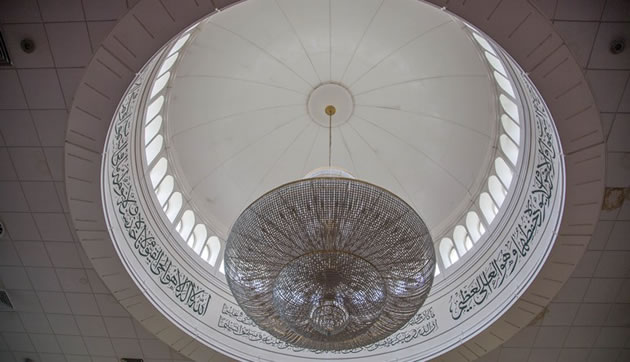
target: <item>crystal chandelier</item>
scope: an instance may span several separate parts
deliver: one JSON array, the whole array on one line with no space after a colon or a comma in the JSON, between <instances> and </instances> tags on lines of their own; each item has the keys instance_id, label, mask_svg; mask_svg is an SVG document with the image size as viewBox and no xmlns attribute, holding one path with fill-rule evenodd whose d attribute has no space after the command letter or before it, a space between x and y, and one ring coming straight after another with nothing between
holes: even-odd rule
<instances>
[{"instance_id":1,"label":"crystal chandelier","mask_svg":"<svg viewBox=\"0 0 630 362\"><path fill-rule=\"evenodd\" d=\"M429 294L435 269L435 256L432 239L423 220L407 203L383 188L333 172L288 183L266 193L243 211L231 229L224 256L226 279L239 306L261 329L281 340L298 347L320 350L342 350L360 347L380 340L399 330L417 313ZM329 122L329 169L331 165L331 127ZM331 123L335 108L327 106L326 111Z\"/></svg>"}]
</instances>

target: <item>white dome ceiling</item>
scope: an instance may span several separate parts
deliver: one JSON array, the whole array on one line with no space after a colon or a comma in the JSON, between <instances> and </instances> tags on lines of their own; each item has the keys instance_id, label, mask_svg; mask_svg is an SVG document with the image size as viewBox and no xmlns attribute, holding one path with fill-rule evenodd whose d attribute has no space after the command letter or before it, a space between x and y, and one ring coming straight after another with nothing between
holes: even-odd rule
<instances>
[{"instance_id":1,"label":"white dome ceiling","mask_svg":"<svg viewBox=\"0 0 630 362\"><path fill-rule=\"evenodd\" d=\"M320 1L312 0L250 0L210 17L201 25L177 66L168 96L167 150L184 193L217 235L225 238L233 222L246 206L267 191L284 183L301 178L311 170L328 164L328 129L310 115L307 104L311 93L320 86L334 83L346 88L352 96L349 120L335 124L332 133L332 164L347 170L355 177L384 187L403 198L422 216L435 238L449 230L477 199L492 163L498 122L496 89L480 53L463 24L437 8L414 0L375 1L371 0Z\"/></svg>"}]
</instances>

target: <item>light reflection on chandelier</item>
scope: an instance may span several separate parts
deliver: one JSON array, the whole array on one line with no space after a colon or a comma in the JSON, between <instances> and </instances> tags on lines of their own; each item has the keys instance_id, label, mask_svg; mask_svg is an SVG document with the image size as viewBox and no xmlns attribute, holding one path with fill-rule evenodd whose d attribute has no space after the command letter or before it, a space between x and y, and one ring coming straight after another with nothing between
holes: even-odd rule
<instances>
[{"instance_id":1,"label":"light reflection on chandelier","mask_svg":"<svg viewBox=\"0 0 630 362\"><path fill-rule=\"evenodd\" d=\"M435 256L432 239L424 222L411 207L395 195L380 187L348 177L347 173L331 167L331 127L329 122L329 169L315 171L314 176L286 184L270 191L248 206L237 219L229 235L224 258L226 277L233 295L244 312L263 330L283 341L299 347L320 350L340 350L356 348L381 340L398 330L417 313L429 294L435 269ZM331 122L335 109L330 105L326 110Z\"/></svg>"}]
</instances>

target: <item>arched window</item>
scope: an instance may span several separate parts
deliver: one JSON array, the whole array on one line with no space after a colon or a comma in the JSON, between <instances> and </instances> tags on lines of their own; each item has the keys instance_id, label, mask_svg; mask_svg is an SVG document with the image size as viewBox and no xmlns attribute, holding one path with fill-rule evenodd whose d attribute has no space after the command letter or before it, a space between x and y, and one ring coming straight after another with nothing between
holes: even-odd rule
<instances>
[{"instance_id":1,"label":"arched window","mask_svg":"<svg viewBox=\"0 0 630 362\"><path fill-rule=\"evenodd\" d=\"M162 181L155 191L159 204L163 207L168 198L172 194L174 187L174 179L172 175L167 175Z\"/></svg>"},{"instance_id":2,"label":"arched window","mask_svg":"<svg viewBox=\"0 0 630 362\"><path fill-rule=\"evenodd\" d=\"M161 127L162 121L162 116L158 115L147 125L146 125L144 130L145 134L145 145L147 145L158 133Z\"/></svg>"},{"instance_id":3,"label":"arched window","mask_svg":"<svg viewBox=\"0 0 630 362\"><path fill-rule=\"evenodd\" d=\"M505 112L513 119L517 122L520 123L520 121L518 113L518 108L516 104L511 100L504 95L502 93L499 97L499 99L500 103Z\"/></svg>"},{"instance_id":4,"label":"arched window","mask_svg":"<svg viewBox=\"0 0 630 362\"><path fill-rule=\"evenodd\" d=\"M146 148L146 153L147 165L151 165L156 156L158 155L162 148L163 144L163 136L161 135L157 135L149 144Z\"/></svg>"},{"instance_id":5,"label":"arched window","mask_svg":"<svg viewBox=\"0 0 630 362\"><path fill-rule=\"evenodd\" d=\"M480 196L479 201L479 205L482 212L486 220L488 225L492 222L498 211L497 207L494 203L490 196L487 192L483 192Z\"/></svg>"},{"instance_id":6,"label":"arched window","mask_svg":"<svg viewBox=\"0 0 630 362\"><path fill-rule=\"evenodd\" d=\"M192 247L195 253L200 254L201 250L205 246L207 235L207 230L204 224L197 224L193 230L189 238L188 244Z\"/></svg>"},{"instance_id":7,"label":"arched window","mask_svg":"<svg viewBox=\"0 0 630 362\"><path fill-rule=\"evenodd\" d=\"M497 176L493 175L488 178L488 186L490 193L496 204L500 207L504 201L507 194L507 191L503 185L500 181Z\"/></svg>"},{"instance_id":8,"label":"arched window","mask_svg":"<svg viewBox=\"0 0 630 362\"><path fill-rule=\"evenodd\" d=\"M147 107L145 124L147 123L155 117L160 111L163 105L164 101L164 96L161 96L157 98Z\"/></svg>"},{"instance_id":9,"label":"arched window","mask_svg":"<svg viewBox=\"0 0 630 362\"><path fill-rule=\"evenodd\" d=\"M185 240L187 240L189 235L190 234L195 223L195 218L194 213L190 210L186 210L183 214L180 221L181 223L181 227L179 231L181 237ZM192 245L188 245L191 246L192 248Z\"/></svg>"},{"instance_id":10,"label":"arched window","mask_svg":"<svg viewBox=\"0 0 630 362\"><path fill-rule=\"evenodd\" d=\"M164 212L165 212L168 219L173 222L175 218L178 214L182 206L182 195L178 192L174 192L169 199L165 206Z\"/></svg>"},{"instance_id":11,"label":"arched window","mask_svg":"<svg viewBox=\"0 0 630 362\"><path fill-rule=\"evenodd\" d=\"M440 243L439 250L443 263L445 267L449 267L452 264L451 259L451 252L454 251L456 252L453 243L451 239L447 238L443 238Z\"/></svg>"},{"instance_id":12,"label":"arched window","mask_svg":"<svg viewBox=\"0 0 630 362\"><path fill-rule=\"evenodd\" d=\"M509 189L513 174L512 170L501 157L497 157L495 161L495 170L498 177L505 187L507 189Z\"/></svg>"},{"instance_id":13,"label":"arched window","mask_svg":"<svg viewBox=\"0 0 630 362\"><path fill-rule=\"evenodd\" d=\"M453 235L453 239L459 255L463 255L466 253L467 249L465 245L465 243L467 236L467 231L465 227L461 225L457 225L454 229Z\"/></svg>"},{"instance_id":14,"label":"arched window","mask_svg":"<svg viewBox=\"0 0 630 362\"><path fill-rule=\"evenodd\" d=\"M155 165L151 170L150 173L150 177L153 188L154 187L160 182L165 175L167 170L167 162L166 158L162 157Z\"/></svg>"},{"instance_id":15,"label":"arched window","mask_svg":"<svg viewBox=\"0 0 630 362\"><path fill-rule=\"evenodd\" d=\"M504 153L508 158L512 164L512 165L516 165L518 158L518 147L514 143L507 135L504 134L500 136L500 144L501 148Z\"/></svg>"},{"instance_id":16,"label":"arched window","mask_svg":"<svg viewBox=\"0 0 630 362\"><path fill-rule=\"evenodd\" d=\"M165 87L168 82L170 76L170 72L166 72L166 73L158 77L156 81L155 81L151 91L150 98L152 98L156 95Z\"/></svg>"},{"instance_id":17,"label":"arched window","mask_svg":"<svg viewBox=\"0 0 630 362\"><path fill-rule=\"evenodd\" d=\"M482 226L479 217L476 212L472 211L467 213L466 222L466 226L471 237L474 242L478 241L481 236L485 230L482 231Z\"/></svg>"}]
</instances>

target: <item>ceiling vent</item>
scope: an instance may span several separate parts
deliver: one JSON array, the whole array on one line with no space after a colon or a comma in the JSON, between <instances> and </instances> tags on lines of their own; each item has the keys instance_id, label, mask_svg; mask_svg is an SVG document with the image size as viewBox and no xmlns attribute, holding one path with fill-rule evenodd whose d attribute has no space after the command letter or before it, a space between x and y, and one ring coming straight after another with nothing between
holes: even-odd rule
<instances>
[{"instance_id":1,"label":"ceiling vent","mask_svg":"<svg viewBox=\"0 0 630 362\"><path fill-rule=\"evenodd\" d=\"M143 362L143 359L137 358L122 358L121 357L120 362Z\"/></svg>"},{"instance_id":2,"label":"ceiling vent","mask_svg":"<svg viewBox=\"0 0 630 362\"><path fill-rule=\"evenodd\" d=\"M9 297L8 293L4 289L0 289L0 310L5 310L9 309L13 311L14 307Z\"/></svg>"},{"instance_id":3,"label":"ceiling vent","mask_svg":"<svg viewBox=\"0 0 630 362\"><path fill-rule=\"evenodd\" d=\"M6 44L3 38L1 32L0 34L0 66L5 65L11 65L11 62Z\"/></svg>"}]
</instances>

